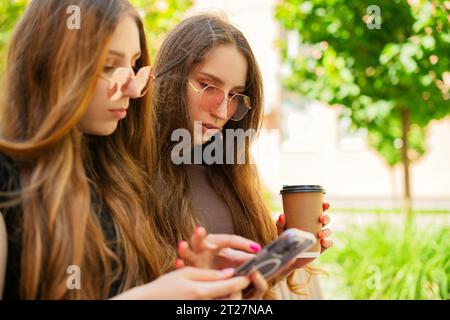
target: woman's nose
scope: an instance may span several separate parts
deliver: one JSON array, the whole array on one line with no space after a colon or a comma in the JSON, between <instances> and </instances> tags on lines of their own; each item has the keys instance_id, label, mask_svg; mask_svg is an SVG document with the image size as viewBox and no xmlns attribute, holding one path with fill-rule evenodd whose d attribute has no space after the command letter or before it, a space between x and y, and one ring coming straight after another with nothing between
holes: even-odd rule
<instances>
[{"instance_id":1,"label":"woman's nose","mask_svg":"<svg viewBox=\"0 0 450 320\"><path fill-rule=\"evenodd\" d=\"M227 99L223 99L223 100L218 107L214 109L212 113L214 116L215 117L222 120L226 120L228 112L227 113L228 105L228 101Z\"/></svg>"},{"instance_id":2,"label":"woman's nose","mask_svg":"<svg viewBox=\"0 0 450 320\"><path fill-rule=\"evenodd\" d=\"M135 76L133 69L124 68L120 68L115 71L111 80L112 82L109 89L109 93L110 99L114 101L118 100L124 96L133 99L138 98L142 96L150 81L151 77L151 67L143 67Z\"/></svg>"},{"instance_id":3,"label":"woman's nose","mask_svg":"<svg viewBox=\"0 0 450 320\"><path fill-rule=\"evenodd\" d=\"M129 78L127 82L122 85L121 90L123 96L131 98L131 99L140 97L140 91L139 86L137 82L136 78Z\"/></svg>"}]
</instances>

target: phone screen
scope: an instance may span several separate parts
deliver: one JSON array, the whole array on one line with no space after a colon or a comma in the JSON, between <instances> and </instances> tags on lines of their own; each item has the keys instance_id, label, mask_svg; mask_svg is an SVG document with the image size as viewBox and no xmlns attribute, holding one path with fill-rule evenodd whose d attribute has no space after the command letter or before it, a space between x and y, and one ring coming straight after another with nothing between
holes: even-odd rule
<instances>
[{"instance_id":1,"label":"phone screen","mask_svg":"<svg viewBox=\"0 0 450 320\"><path fill-rule=\"evenodd\" d=\"M300 253L308 249L314 244L316 240L313 234L311 233L292 228L285 231L275 240L260 251L255 257L238 267L235 273L237 276L250 274L255 268L263 275L266 280L270 280L277 275L279 270Z\"/></svg>"}]
</instances>

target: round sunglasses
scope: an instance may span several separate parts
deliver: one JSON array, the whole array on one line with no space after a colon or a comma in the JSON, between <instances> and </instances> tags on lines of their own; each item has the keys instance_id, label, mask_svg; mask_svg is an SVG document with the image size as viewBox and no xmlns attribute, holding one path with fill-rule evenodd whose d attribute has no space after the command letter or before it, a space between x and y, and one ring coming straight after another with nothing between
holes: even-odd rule
<instances>
[{"instance_id":1,"label":"round sunglasses","mask_svg":"<svg viewBox=\"0 0 450 320\"><path fill-rule=\"evenodd\" d=\"M222 104L224 100L227 100L227 118L228 118L234 121L239 121L252 109L251 104L251 100L247 95L241 94L233 94L229 99L225 91L225 90L219 87L212 85L208 85L202 89L198 89L188 79L187 83L196 93L200 95L199 107L203 110L208 111L215 110Z\"/></svg>"}]
</instances>

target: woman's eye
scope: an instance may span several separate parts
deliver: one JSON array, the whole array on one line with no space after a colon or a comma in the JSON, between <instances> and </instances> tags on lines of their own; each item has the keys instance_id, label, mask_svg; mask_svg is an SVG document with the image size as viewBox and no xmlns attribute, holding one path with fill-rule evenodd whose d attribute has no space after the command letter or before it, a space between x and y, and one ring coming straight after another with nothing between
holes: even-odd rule
<instances>
[{"instance_id":1,"label":"woman's eye","mask_svg":"<svg viewBox=\"0 0 450 320\"><path fill-rule=\"evenodd\" d=\"M109 74L113 72L114 68L113 66L104 66L104 69L103 69L105 73Z\"/></svg>"},{"instance_id":2,"label":"woman's eye","mask_svg":"<svg viewBox=\"0 0 450 320\"><path fill-rule=\"evenodd\" d=\"M207 87L208 86L210 85L203 82L200 82L200 86L203 88Z\"/></svg>"}]
</instances>

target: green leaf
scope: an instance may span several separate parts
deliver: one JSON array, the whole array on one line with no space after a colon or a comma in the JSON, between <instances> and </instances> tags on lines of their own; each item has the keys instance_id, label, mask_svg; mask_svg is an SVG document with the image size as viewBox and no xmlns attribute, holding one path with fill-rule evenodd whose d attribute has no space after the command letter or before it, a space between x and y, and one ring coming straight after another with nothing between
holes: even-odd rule
<instances>
[{"instance_id":1,"label":"green leaf","mask_svg":"<svg viewBox=\"0 0 450 320\"><path fill-rule=\"evenodd\" d=\"M404 1L381 0L376 3L381 7L383 20L381 30L369 30L364 24L364 16L370 1L353 2L342 0L313 1L291 0L280 0L277 5L277 19L287 31L298 33L303 45L315 48L320 48L321 43L327 43L327 48L318 60L302 56L297 57L304 63L293 62L285 59L286 65L292 69L284 83L288 84L287 89L314 100L319 100L348 109L354 127L368 129L368 143L383 157L388 165L394 166L402 162L402 155L398 147L403 135L399 108L407 108L410 112L411 131L407 134L412 137L407 147L413 156L412 160L416 160L425 153L425 130L430 121L448 116L450 112L448 105L448 93L444 93L437 85L440 75L450 70L448 54L450 50L450 25L447 8L433 0L422 0L414 4Z\"/></svg>"}]
</instances>

